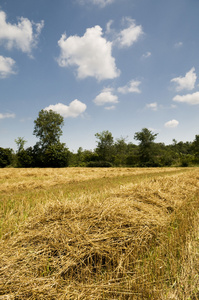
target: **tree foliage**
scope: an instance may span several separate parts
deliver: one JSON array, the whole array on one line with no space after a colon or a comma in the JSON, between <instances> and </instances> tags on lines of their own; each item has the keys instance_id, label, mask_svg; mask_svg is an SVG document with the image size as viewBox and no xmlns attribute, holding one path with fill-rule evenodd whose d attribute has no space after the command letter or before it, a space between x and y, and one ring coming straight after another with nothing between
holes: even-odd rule
<instances>
[{"instance_id":1,"label":"tree foliage","mask_svg":"<svg viewBox=\"0 0 199 300\"><path fill-rule=\"evenodd\" d=\"M122 166L126 159L127 149L127 147L126 138L122 137L117 139L116 140L116 141L114 145L115 159L115 164L118 166Z\"/></svg>"},{"instance_id":2,"label":"tree foliage","mask_svg":"<svg viewBox=\"0 0 199 300\"><path fill-rule=\"evenodd\" d=\"M39 144L42 148L46 148L46 147L55 145L59 143L62 132L61 128L62 128L64 124L64 120L62 116L59 114L51 110L47 111L48 110L40 110L38 118L34 121L34 125L35 123L33 134L40 139Z\"/></svg>"},{"instance_id":3,"label":"tree foliage","mask_svg":"<svg viewBox=\"0 0 199 300\"><path fill-rule=\"evenodd\" d=\"M38 117L34 122L34 135L40 139L33 147L24 148L26 141L21 136L15 140L17 147L16 155L12 149L8 149L0 148L0 167L14 166L21 167L65 167L69 166L80 167L109 167L113 166L120 167L154 167L177 166L187 167L195 164L199 164L199 135L196 134L194 142L178 142L174 139L172 145L166 145L163 143L154 143L157 135L145 127L141 131L134 133L134 139L138 141L138 145L132 143L128 143L124 137L118 138L115 141L111 132L107 130L95 134L97 141L97 147L93 150L84 150L81 146L76 153L70 152L64 143L60 142L64 120L62 116L53 111L40 110Z\"/></svg>"},{"instance_id":4,"label":"tree foliage","mask_svg":"<svg viewBox=\"0 0 199 300\"><path fill-rule=\"evenodd\" d=\"M47 111L42 109L39 113L38 118L34 121L34 125L35 123L33 134L39 138L39 142L34 146L33 151L33 161L36 167L64 167L68 166L68 159L69 157L68 148L65 147L65 144L60 142L60 138L62 134L62 128L64 124L64 118L59 114L51 110Z\"/></svg>"},{"instance_id":5,"label":"tree foliage","mask_svg":"<svg viewBox=\"0 0 199 300\"><path fill-rule=\"evenodd\" d=\"M153 143L156 138L158 134L153 134L149 129L145 128L143 128L140 132L136 132L134 136L135 140L138 140L139 141L141 146L144 147L148 147Z\"/></svg>"},{"instance_id":6,"label":"tree foliage","mask_svg":"<svg viewBox=\"0 0 199 300\"><path fill-rule=\"evenodd\" d=\"M34 158L33 151L32 147L28 147L27 149L23 149L17 152L16 156L17 158L17 167L24 167L22 168L34 167Z\"/></svg>"},{"instance_id":7,"label":"tree foliage","mask_svg":"<svg viewBox=\"0 0 199 300\"><path fill-rule=\"evenodd\" d=\"M195 155L195 160L198 164L199 162L199 135L197 135L196 134L195 139L193 142L192 148Z\"/></svg>"},{"instance_id":8,"label":"tree foliage","mask_svg":"<svg viewBox=\"0 0 199 300\"><path fill-rule=\"evenodd\" d=\"M68 165L68 150L63 143L58 143L54 145L50 145L46 148L44 153L43 154L42 167L55 167L53 168L67 167Z\"/></svg>"},{"instance_id":9,"label":"tree foliage","mask_svg":"<svg viewBox=\"0 0 199 300\"><path fill-rule=\"evenodd\" d=\"M12 164L13 160L13 153L12 149L8 148L1 148L0 146L0 168L3 168L8 166Z\"/></svg>"},{"instance_id":10,"label":"tree foliage","mask_svg":"<svg viewBox=\"0 0 199 300\"><path fill-rule=\"evenodd\" d=\"M23 150L24 150L24 146L27 141L22 137L17 137L19 138L15 139L15 143L17 144L17 148L18 148L17 152L19 152Z\"/></svg>"},{"instance_id":11,"label":"tree foliage","mask_svg":"<svg viewBox=\"0 0 199 300\"><path fill-rule=\"evenodd\" d=\"M112 134L112 133L107 130L100 133L96 133L95 136L98 140L96 151L96 152L99 156L99 159L104 161L107 162L112 162L113 156L114 147L113 149L114 140Z\"/></svg>"},{"instance_id":12,"label":"tree foliage","mask_svg":"<svg viewBox=\"0 0 199 300\"><path fill-rule=\"evenodd\" d=\"M154 141L156 138L158 134L155 134L147 128L143 128L140 132L136 132L134 136L134 139L138 141L139 141L139 157L141 165L142 166L154 166L155 164L154 156L155 158L154 152L155 148L154 145Z\"/></svg>"}]
</instances>

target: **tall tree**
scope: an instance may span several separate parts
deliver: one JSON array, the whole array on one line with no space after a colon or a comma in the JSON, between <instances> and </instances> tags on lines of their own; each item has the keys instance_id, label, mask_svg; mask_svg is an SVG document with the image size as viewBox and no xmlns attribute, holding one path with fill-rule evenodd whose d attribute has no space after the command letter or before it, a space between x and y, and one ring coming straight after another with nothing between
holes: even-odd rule
<instances>
[{"instance_id":1,"label":"tall tree","mask_svg":"<svg viewBox=\"0 0 199 300\"><path fill-rule=\"evenodd\" d=\"M113 148L114 140L111 132L107 131L104 131L100 133L96 133L95 135L98 140L97 149L96 147L96 152L99 156L100 160L108 162L111 162L113 158Z\"/></svg>"},{"instance_id":2,"label":"tall tree","mask_svg":"<svg viewBox=\"0 0 199 300\"><path fill-rule=\"evenodd\" d=\"M59 114L51 110L47 111L48 110L41 110L37 119L34 121L35 125L33 134L40 139L39 145L43 148L44 148L58 144L60 141L60 135L61 137L62 133L61 127L62 128L64 124L64 118Z\"/></svg>"},{"instance_id":3,"label":"tall tree","mask_svg":"<svg viewBox=\"0 0 199 300\"><path fill-rule=\"evenodd\" d=\"M24 146L27 141L22 137L17 137L19 138L15 139L15 143L17 144L17 149L18 147L17 152L23 151L21 150L24 150Z\"/></svg>"},{"instance_id":4,"label":"tall tree","mask_svg":"<svg viewBox=\"0 0 199 300\"><path fill-rule=\"evenodd\" d=\"M117 139L116 140L116 141L114 145L115 149L115 163L118 167L119 166L125 165L126 161L127 147L126 140L127 138L122 137Z\"/></svg>"},{"instance_id":5,"label":"tall tree","mask_svg":"<svg viewBox=\"0 0 199 300\"><path fill-rule=\"evenodd\" d=\"M68 148L65 147L65 144L60 142L60 138L62 134L62 128L64 124L64 118L59 114L51 110L47 111L45 110L41 110L37 119L34 121L35 125L33 134L39 138L39 142L34 146L34 159L36 166L41 167L64 167L68 166L68 156L69 158Z\"/></svg>"},{"instance_id":6,"label":"tall tree","mask_svg":"<svg viewBox=\"0 0 199 300\"><path fill-rule=\"evenodd\" d=\"M138 141L139 141L139 154L140 162L141 166L154 166L154 141L156 138L158 134L155 134L147 128L143 128L140 132L136 132L134 136L134 139Z\"/></svg>"}]
</instances>

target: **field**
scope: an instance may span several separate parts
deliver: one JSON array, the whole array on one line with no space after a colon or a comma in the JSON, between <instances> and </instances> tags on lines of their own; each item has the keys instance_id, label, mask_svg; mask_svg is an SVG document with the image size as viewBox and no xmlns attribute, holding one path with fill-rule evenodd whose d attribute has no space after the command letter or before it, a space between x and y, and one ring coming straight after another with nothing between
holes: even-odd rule
<instances>
[{"instance_id":1,"label":"field","mask_svg":"<svg viewBox=\"0 0 199 300\"><path fill-rule=\"evenodd\" d=\"M80 300L87 299L97 300L102 299L164 299L195 300L199 298L199 168L112 168L108 169L82 168L47 169L16 169L8 168L0 170L0 299L76 299Z\"/></svg>"}]
</instances>

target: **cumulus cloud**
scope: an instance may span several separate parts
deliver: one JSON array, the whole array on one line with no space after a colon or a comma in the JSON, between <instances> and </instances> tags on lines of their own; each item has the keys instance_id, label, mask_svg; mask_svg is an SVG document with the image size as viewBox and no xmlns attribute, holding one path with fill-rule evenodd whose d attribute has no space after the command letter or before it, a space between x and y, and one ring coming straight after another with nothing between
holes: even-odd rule
<instances>
[{"instance_id":1,"label":"cumulus cloud","mask_svg":"<svg viewBox=\"0 0 199 300\"><path fill-rule=\"evenodd\" d=\"M167 128L174 128L178 126L179 124L180 123L176 120L174 119L172 120L167 122L163 125Z\"/></svg>"},{"instance_id":2,"label":"cumulus cloud","mask_svg":"<svg viewBox=\"0 0 199 300\"><path fill-rule=\"evenodd\" d=\"M141 25L136 25L136 21L130 18L124 18L123 22L126 23L127 23L127 27L125 29L121 30L117 37L116 41L119 45L121 47L129 47L133 45L140 37L143 33L143 30Z\"/></svg>"},{"instance_id":3,"label":"cumulus cloud","mask_svg":"<svg viewBox=\"0 0 199 300\"><path fill-rule=\"evenodd\" d=\"M118 92L123 94L132 93L141 93L141 89L140 91L139 86L141 83L141 81L131 80L128 84L122 87L120 87L118 88Z\"/></svg>"},{"instance_id":4,"label":"cumulus cloud","mask_svg":"<svg viewBox=\"0 0 199 300\"><path fill-rule=\"evenodd\" d=\"M170 81L173 82L175 82L177 84L176 91L180 91L186 89L186 90L190 90L194 89L196 80L197 78L195 71L195 70L194 66L190 71L186 73L185 77L180 77L174 78Z\"/></svg>"},{"instance_id":5,"label":"cumulus cloud","mask_svg":"<svg viewBox=\"0 0 199 300\"><path fill-rule=\"evenodd\" d=\"M6 21L6 16L5 12L1 11L0 12L0 44L3 44L6 48L10 50L14 48L16 48L20 50L25 53L31 54L32 49L37 45L39 35L44 25L44 20L39 23L35 23L30 21L29 19L21 17L19 19L17 24L12 24Z\"/></svg>"},{"instance_id":6,"label":"cumulus cloud","mask_svg":"<svg viewBox=\"0 0 199 300\"><path fill-rule=\"evenodd\" d=\"M98 5L98 6L103 8L104 7L107 5L108 5L114 2L116 0L80 0L78 1L82 4L89 4Z\"/></svg>"},{"instance_id":7,"label":"cumulus cloud","mask_svg":"<svg viewBox=\"0 0 199 300\"><path fill-rule=\"evenodd\" d=\"M53 105L51 105L45 108L46 111L52 110L58 113L64 117L64 118L68 118L70 117L75 118L84 113L87 107L86 104L85 104L80 101L76 99L72 101L68 106L64 104L60 103Z\"/></svg>"},{"instance_id":8,"label":"cumulus cloud","mask_svg":"<svg viewBox=\"0 0 199 300\"><path fill-rule=\"evenodd\" d=\"M157 111L158 107L158 106L156 102L152 102L154 103L150 103L146 105L146 107L154 111Z\"/></svg>"},{"instance_id":9,"label":"cumulus cloud","mask_svg":"<svg viewBox=\"0 0 199 300\"><path fill-rule=\"evenodd\" d=\"M104 88L106 89L103 89L101 93L97 96L96 97L93 101L96 105L101 106L108 104L115 104L119 102L117 96L113 94L113 89L109 88Z\"/></svg>"},{"instance_id":10,"label":"cumulus cloud","mask_svg":"<svg viewBox=\"0 0 199 300\"><path fill-rule=\"evenodd\" d=\"M199 92L196 92L192 94L182 95L183 96L179 95L175 96L173 99L173 101L184 103L186 103L192 105L198 105L199 103Z\"/></svg>"},{"instance_id":11,"label":"cumulus cloud","mask_svg":"<svg viewBox=\"0 0 199 300\"><path fill-rule=\"evenodd\" d=\"M58 61L59 66L64 67L73 66L77 66L77 74L78 78L82 79L88 77L94 77L99 80L108 79L112 79L118 77L120 73L115 64L115 60L112 56L112 43L106 40L103 36L102 27L98 26L87 29L85 33L82 37L76 36L71 36L67 38L66 34L63 34L61 38L58 42L61 52Z\"/></svg>"},{"instance_id":12,"label":"cumulus cloud","mask_svg":"<svg viewBox=\"0 0 199 300\"><path fill-rule=\"evenodd\" d=\"M15 118L15 114L11 113L13 114L9 113L5 113L5 114L0 113L0 119L13 118Z\"/></svg>"},{"instance_id":13,"label":"cumulus cloud","mask_svg":"<svg viewBox=\"0 0 199 300\"><path fill-rule=\"evenodd\" d=\"M4 57L0 55L0 78L5 78L12 74L16 74L16 72L14 70L15 65L15 61L12 58L8 57Z\"/></svg>"}]
</instances>

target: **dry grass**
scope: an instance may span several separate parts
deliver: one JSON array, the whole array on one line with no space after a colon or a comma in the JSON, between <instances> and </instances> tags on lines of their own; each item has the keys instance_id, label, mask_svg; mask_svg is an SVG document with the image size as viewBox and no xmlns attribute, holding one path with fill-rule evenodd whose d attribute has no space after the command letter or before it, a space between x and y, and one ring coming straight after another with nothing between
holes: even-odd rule
<instances>
[{"instance_id":1,"label":"dry grass","mask_svg":"<svg viewBox=\"0 0 199 300\"><path fill-rule=\"evenodd\" d=\"M84 181L108 177L109 178L123 176L127 176L147 174L174 172L180 170L176 168L170 168L166 169L162 168L150 168L146 169L136 168L109 168L111 169L103 168L72 168L54 169L50 168L46 169L37 169L39 168L31 169L12 169L6 168L0 170L0 192L6 192L6 193L14 191L15 192L22 190L44 188L48 188L52 186Z\"/></svg>"},{"instance_id":2,"label":"dry grass","mask_svg":"<svg viewBox=\"0 0 199 300\"><path fill-rule=\"evenodd\" d=\"M169 174L181 172L181 169L131 169L127 168L107 169L69 168L65 169L1 169L0 176L0 195L1 199L0 206L0 217L1 221L0 228L0 237L6 234L10 235L17 231L19 226L29 217L35 214L35 210L43 211L44 205L50 201L55 201L61 198L68 199L81 196L84 194L87 198L90 194L98 192L103 193L103 191L110 187L117 187L122 184L130 182L136 182L145 178L149 178L155 174L158 176L162 176Z\"/></svg>"},{"instance_id":3,"label":"dry grass","mask_svg":"<svg viewBox=\"0 0 199 300\"><path fill-rule=\"evenodd\" d=\"M198 223L199 199L198 193L199 181L199 174L198 169L97 169L23 170L15 173L9 170L5 170L0 179L5 188L7 183L7 194L2 187L2 219L7 226L2 224L2 237L0 247L0 299L180 299L195 300L199 298L199 265L198 261L199 249ZM15 199L10 203L12 195ZM4 181L7 175L8 182ZM14 186L18 183L20 187Z\"/></svg>"}]
</instances>

